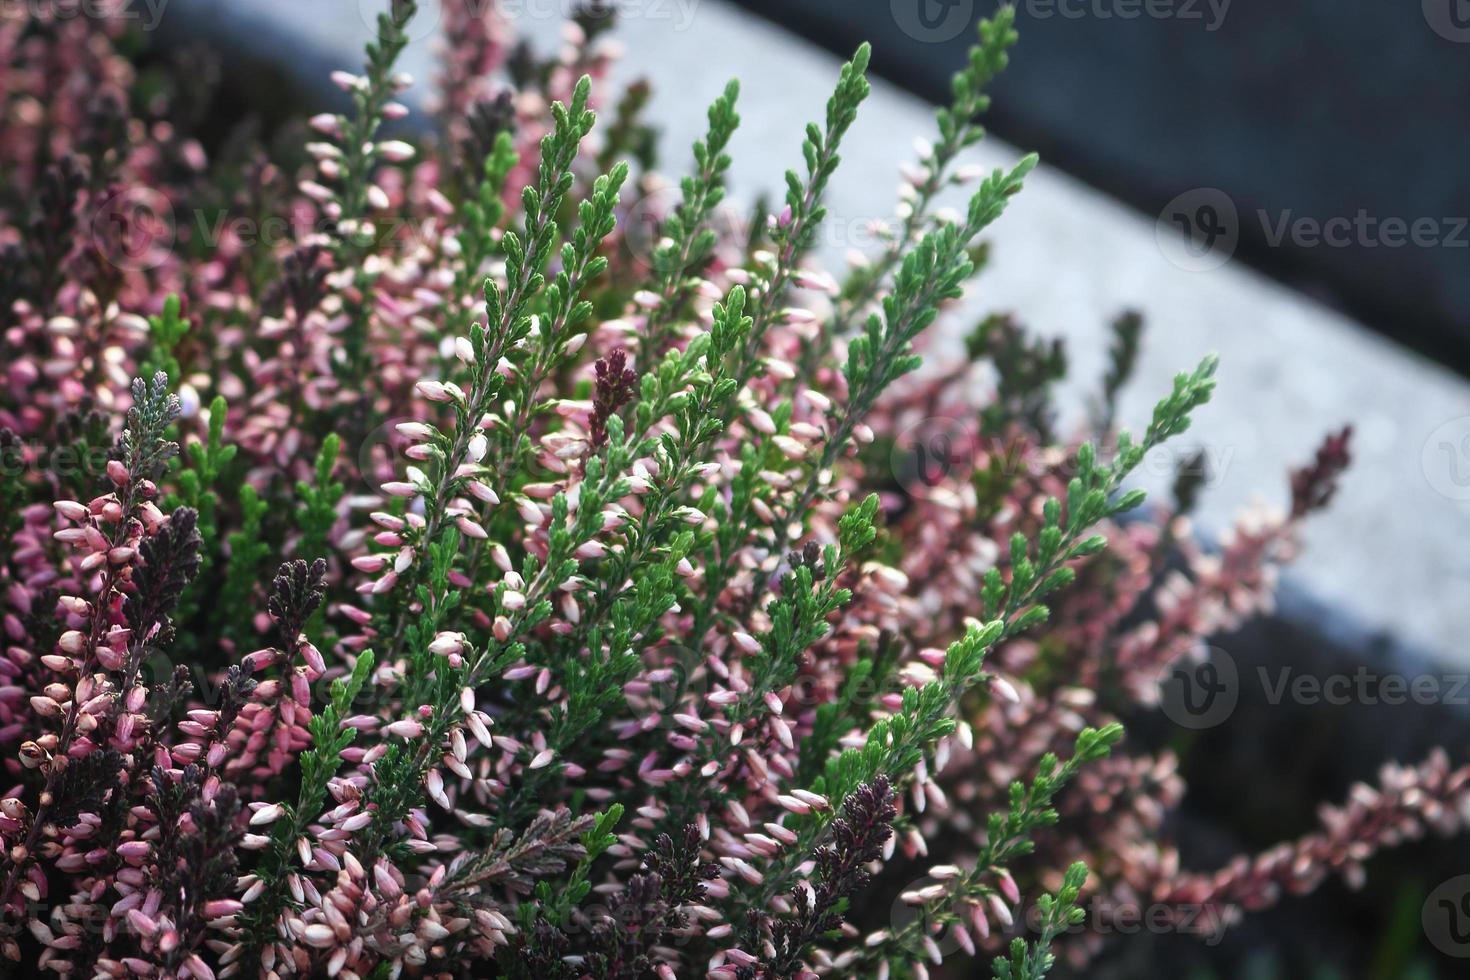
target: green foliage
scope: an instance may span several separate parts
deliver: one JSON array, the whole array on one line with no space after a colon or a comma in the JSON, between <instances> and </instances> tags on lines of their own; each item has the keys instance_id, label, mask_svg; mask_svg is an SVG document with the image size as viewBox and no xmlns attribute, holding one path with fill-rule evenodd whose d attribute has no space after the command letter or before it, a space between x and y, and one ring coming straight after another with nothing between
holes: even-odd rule
<instances>
[{"instance_id":1,"label":"green foliage","mask_svg":"<svg viewBox=\"0 0 1470 980\"><path fill-rule=\"evenodd\" d=\"M161 314L148 317L150 346L147 357L140 367L139 373L146 378L162 371L167 377L171 386L176 387L181 379L182 371L176 352L184 336L190 329L189 321L180 315L181 307L179 297L174 293L165 298Z\"/></svg>"},{"instance_id":2,"label":"green foliage","mask_svg":"<svg viewBox=\"0 0 1470 980\"><path fill-rule=\"evenodd\" d=\"M200 529L207 544L213 537L215 512L220 500L215 487L236 455L238 447L224 443L224 428L227 418L227 405L223 396L216 396L208 408L208 422L205 439L190 442L185 445L185 455L189 463L174 474L176 490L167 498L169 510L179 506L188 506L198 510Z\"/></svg>"},{"instance_id":3,"label":"green foliage","mask_svg":"<svg viewBox=\"0 0 1470 980\"><path fill-rule=\"evenodd\" d=\"M648 313L640 348L647 360L657 358L665 348L668 330L677 315L682 313L697 281L689 278L706 264L718 240L715 231L709 227L710 217L725 197L724 180L731 161L725 150L740 121L735 109L739 91L739 81L732 80L708 110L708 132L692 146L697 171L681 180L681 201L665 218L658 230L658 240L653 244L651 260L657 305Z\"/></svg>"},{"instance_id":4,"label":"green foliage","mask_svg":"<svg viewBox=\"0 0 1470 980\"><path fill-rule=\"evenodd\" d=\"M216 396L208 409L208 424L204 440L190 441L183 449L188 464L176 466L173 476L175 490L166 495L164 506L170 512L182 506L193 508L198 513L197 525L202 541L200 552L200 577L204 576L218 558L218 506L220 498L216 488L237 453L237 446L224 443L224 428L227 418L227 404L223 396ZM194 587L183 595L177 620L186 622L195 614L202 602L202 590ZM178 641L184 651L196 650L194 633L188 631Z\"/></svg>"},{"instance_id":5,"label":"green foliage","mask_svg":"<svg viewBox=\"0 0 1470 980\"><path fill-rule=\"evenodd\" d=\"M900 377L916 369L923 359L911 351L914 340L935 320L943 302L957 298L974 268L968 254L968 244L1003 212L1009 198L1020 191L1024 177L1037 165L1036 155L1026 156L1009 173L996 169L971 198L965 226L944 225L928 235L902 258L892 291L882 299L882 313L869 316L865 331L851 340L844 372L849 394L848 401L807 480L805 488L787 514L803 515L817 493L824 475L847 448L854 431L885 389Z\"/></svg>"},{"instance_id":6,"label":"green foliage","mask_svg":"<svg viewBox=\"0 0 1470 980\"><path fill-rule=\"evenodd\" d=\"M1073 580L1074 574L1065 563L1096 553L1105 545L1100 536L1082 537L1094 524L1137 507L1145 497L1140 489L1116 493L1148 451L1188 429L1192 412L1207 402L1214 387L1215 357L1207 357L1192 373L1176 375L1172 392L1157 404L1142 442L1135 442L1127 431L1119 432L1113 463L1102 464L1091 444L1082 444L1077 454L1077 474L1069 481L1065 505L1053 497L1044 503L1042 528L1034 544L1017 534L1010 543L1010 581L996 567L987 572L981 596L984 617L1005 616L1008 636L1045 620L1050 613L1040 600Z\"/></svg>"},{"instance_id":7,"label":"green foliage","mask_svg":"<svg viewBox=\"0 0 1470 980\"><path fill-rule=\"evenodd\" d=\"M755 976L921 974L935 937L985 902L1004 921L1020 902L1011 869L1058 820L1060 794L1122 738L1105 707L1038 696L1038 731L1012 758L961 757L988 770L959 809L936 806L943 763L986 724L990 694L1018 695L986 669L992 652L1049 619L1049 603L1104 546L1103 526L1143 500L1127 481L1148 452L1186 429L1213 389L1214 360L1178 377L1140 437L1112 432L1118 394L1138 358L1138 318L1119 318L1095 416L1101 431L1059 489L1049 393L1066 364L1059 345L1035 345L1004 315L983 321L968 350L997 368L999 397L976 411L985 454L1013 433L1032 455L990 462L952 504L897 495L881 459L919 406L946 410L960 374L917 380L920 339L976 276L988 232L1037 163L1033 155L987 175L959 165L1017 36L1010 7L987 19L877 254L839 284L814 267L832 177L869 88L867 44L845 64L772 209L760 202L750 238L722 240L714 217L725 198L740 87L731 81L713 103L676 203L640 256L617 233L632 170L621 155L647 156L646 88L614 100L583 76L554 104L583 66L601 76L601 54L584 47L606 5L580 7L566 46L545 62L518 48L506 67L524 90L475 105L466 140L427 141L437 160L397 172L416 147L378 140L407 81L397 70L417 3L395 0L379 18L362 76L336 75L351 108L312 119L314 171L268 158L253 177L295 202L298 185L327 223L302 240L255 247L206 285L194 331L171 296L126 364L144 363L121 439L93 473L0 474L0 531L23 542L0 572L18 582L7 624L29 678L44 678L17 743L38 807L8 806L6 897L22 881L91 897L55 909L46 928L85 974L114 952L69 930L72 908L126 909L120 948L160 957L163 975L196 952L228 972L479 973L523 977L632 977L727 966ZM217 894L245 907L149 930L154 910L180 907L182 886L151 906L125 908L110 846L143 875L174 881L189 868L150 866L156 842L190 834L181 786L198 781L251 801L249 818L217 821L244 857ZM913 902L915 919L822 959L873 873L893 829L911 859L923 835L973 862L944 871L942 892ZM218 708L176 686L136 684L143 645L173 642L171 621L138 610L180 611L181 638L208 673L261 644L257 622L271 619L281 649L228 666ZM113 447L107 370L15 417L90 447ZM414 444L378 499L347 494L340 457L383 417L413 415L395 430ZM1043 930L995 964L1002 980L1039 980L1052 965L1050 943L1080 918L1081 864L1039 905ZM482 93L476 71L500 43L487 12L445 74L453 113ZM61 794L100 772L87 868L67 870L74 802L53 806ZM207 395L242 392L227 445L225 399L215 396L201 430L167 390L183 376ZM47 319L17 300L15 334L49 374ZM1334 441L1293 490L1320 501L1346 450ZM151 595L190 578L195 510L208 577L176 607ZM1005 666L1067 664L1052 633ZM191 282L204 247L174 254L166 280ZM171 800L167 826L147 823L138 794ZM400 254L393 229L417 216L428 233ZM289 555L262 604L258 584L268 561ZM968 183L963 213L938 210L942 194ZM947 528L963 535L955 570L943 570ZM270 765L221 757L245 739ZM216 196L247 200L266 189L244 179ZM143 270L121 270L117 298L136 295ZM594 136L594 104L616 105L611 126ZM1101 580L1140 553L1087 567ZM988 532L1021 529L992 557ZM89 762L69 738L104 740ZM0 431L0 453L25 457L15 438ZM170 470L179 430L192 440Z\"/></svg>"},{"instance_id":8,"label":"green foliage","mask_svg":"<svg viewBox=\"0 0 1470 980\"><path fill-rule=\"evenodd\" d=\"M573 910L585 900L592 890L592 883L589 876L594 863L616 843L615 828L621 820L624 810L622 804L613 804L607 811L597 814L594 825L580 836L584 853L563 883L556 886L546 880L537 884L537 904L534 908L536 915L558 927L565 927Z\"/></svg>"},{"instance_id":9,"label":"green foliage","mask_svg":"<svg viewBox=\"0 0 1470 980\"><path fill-rule=\"evenodd\" d=\"M1011 578L1008 583L997 568L988 572L982 592L983 622L972 622L965 635L948 647L940 679L903 692L902 710L872 724L863 747L848 749L828 760L823 775L812 783L813 789L830 799L842 799L859 786L884 774L900 785L938 741L955 730L952 709L960 697L987 679L983 666L985 655L995 644L1039 624L1050 614L1040 600L1072 580L1075 574L1068 564L1096 553L1106 544L1100 536L1080 537L1097 522L1137 506L1143 500L1141 491L1114 494L1148 449L1189 428L1190 414L1207 400L1213 389L1214 358L1206 358L1193 373L1177 375L1172 392L1157 404L1143 442L1136 444L1126 432L1119 434L1117 460L1110 466L1100 466L1090 445L1084 444L1078 454L1078 473L1069 486L1065 523L1060 502L1052 498L1045 504L1043 527L1034 546L1018 533L1011 543ZM1072 758L1062 765L1052 756L1045 757L1031 786L1012 785L1010 813L990 817L987 852L976 865L983 870L1030 850L1029 832L1056 819L1050 801L1083 764L1106 755L1122 735L1121 726L1111 725L1101 730L1085 729L1078 735ZM758 909L789 882L797 862L822 842L832 819L831 811L813 813L799 820L800 842L780 859L750 901Z\"/></svg>"},{"instance_id":10,"label":"green foliage","mask_svg":"<svg viewBox=\"0 0 1470 980\"><path fill-rule=\"evenodd\" d=\"M263 565L272 553L272 544L262 530L263 521L270 508L270 502L260 496L253 486L247 483L240 486L238 501L241 515L239 529L227 536L227 552L225 574L217 603L214 607L214 617L226 635L241 643L254 631L249 620L256 605L253 600Z\"/></svg>"},{"instance_id":11,"label":"green foliage","mask_svg":"<svg viewBox=\"0 0 1470 980\"><path fill-rule=\"evenodd\" d=\"M750 340L736 376L743 387L755 368L762 339L784 296L801 258L814 247L820 226L827 213L822 201L827 185L840 162L839 150L842 139L856 118L858 108L870 92L866 72L871 54L870 46L864 42L841 70L836 88L827 102L824 127L808 123L802 148L806 171L804 180L794 169L786 172L785 210L780 214L770 235L775 257L770 267L758 270L766 284L754 316Z\"/></svg>"},{"instance_id":12,"label":"green foliage","mask_svg":"<svg viewBox=\"0 0 1470 980\"><path fill-rule=\"evenodd\" d=\"M834 338L847 334L862 313L878 296L915 242L931 223L935 199L940 192L957 181L954 164L963 150L979 142L985 135L976 118L989 109L990 100L985 90L1009 62L1009 50L1019 38L1014 29L1014 8L1004 5L990 19L982 19L978 26L980 43L971 48L967 66L951 78L952 104L936 109L937 144L917 161L923 175L917 185L914 199L908 202L901 225L875 262L852 273L844 283L838 305L825 330L813 341L804 346L798 376L807 381L830 351Z\"/></svg>"},{"instance_id":13,"label":"green foliage","mask_svg":"<svg viewBox=\"0 0 1470 980\"><path fill-rule=\"evenodd\" d=\"M541 297L542 314L528 318L527 330L535 334L529 362L511 354L518 367L517 380L509 395L517 411L506 429L500 458L514 462L531 452L526 430L534 414L546 407L535 399L539 387L566 358L568 345L594 311L592 302L579 298L587 282L606 271L608 258L597 253L603 241L615 228L619 191L629 172L626 163L617 163L609 173L595 179L590 196L577 206L579 220L570 240L561 246L559 269ZM557 230L553 220L542 233L547 243L540 251L521 258L523 269L533 269L530 280L538 290L543 279L542 269L550 254L549 242ZM508 276L520 246L512 233L507 233ZM487 290L487 315L493 319L491 292ZM567 172L559 183L570 184L571 174ZM533 206L527 198L528 215ZM528 239L532 235L528 218Z\"/></svg>"},{"instance_id":14,"label":"green foliage","mask_svg":"<svg viewBox=\"0 0 1470 980\"><path fill-rule=\"evenodd\" d=\"M308 560L327 556L329 552L329 535L338 518L337 507L345 491L344 484L333 480L333 473L340 451L341 439L335 432L325 437L314 464L315 479L313 483L298 481L296 485L297 506L296 525L301 534L296 550L297 556Z\"/></svg>"},{"instance_id":15,"label":"green foliage","mask_svg":"<svg viewBox=\"0 0 1470 980\"><path fill-rule=\"evenodd\" d=\"M1079 862L1071 865L1065 873L1062 886L1055 896L1043 894L1037 902L1040 918L1040 937L1031 944L1020 938L1012 940L1009 959L998 956L993 963L993 977L997 980L1043 980L1054 964L1055 958L1049 949L1055 939L1084 920L1086 912L1075 905L1088 876L1087 866Z\"/></svg>"},{"instance_id":16,"label":"green foliage","mask_svg":"<svg viewBox=\"0 0 1470 980\"><path fill-rule=\"evenodd\" d=\"M22 441L9 429L0 429L0 541L8 542L10 538L23 524L22 507L29 497L29 491L23 478L26 463Z\"/></svg>"},{"instance_id":17,"label":"green foliage","mask_svg":"<svg viewBox=\"0 0 1470 980\"><path fill-rule=\"evenodd\" d=\"M1127 311L1113 320L1111 327L1113 342L1109 350L1109 364L1104 377L1101 404L1099 412L1098 431L1105 434L1111 429L1119 394L1133 374L1138 356L1143 324L1142 316L1135 311Z\"/></svg>"},{"instance_id":18,"label":"green foliage","mask_svg":"<svg viewBox=\"0 0 1470 980\"><path fill-rule=\"evenodd\" d=\"M967 339L967 352L973 361L987 356L994 366L997 378L996 399L981 410L982 432L997 438L1004 438L1011 423L1018 423L1044 441L1051 440L1053 415L1051 400L1051 387L1065 376L1068 366L1061 341L1032 340L1009 316L995 315L986 318Z\"/></svg>"},{"instance_id":19,"label":"green foliage","mask_svg":"<svg viewBox=\"0 0 1470 980\"><path fill-rule=\"evenodd\" d=\"M459 208L463 231L459 241L463 252L455 271L455 296L471 297L477 280L486 261L498 252L498 246L492 236L506 214L503 193L508 176L519 160L512 134L503 131L497 134L491 153L484 159L475 194L460 203ZM458 337L465 335L472 319L473 308L456 303L449 310L442 337Z\"/></svg>"},{"instance_id":20,"label":"green foliage","mask_svg":"<svg viewBox=\"0 0 1470 980\"><path fill-rule=\"evenodd\" d=\"M386 106L399 89L393 68L408 42L407 27L417 12L417 0L393 0L388 10L377 16L375 39L367 43L365 73L349 90L353 112L339 118L341 155L338 196L341 212L335 223L336 232L331 241L338 267L351 270L358 290L365 294L374 279L363 260L376 244L376 230L371 220L370 187L374 171L383 161L375 137L383 121ZM368 366L367 353L370 314L366 304L358 300L347 304L349 320L343 335L343 356L338 366L345 381L359 387Z\"/></svg>"}]
</instances>

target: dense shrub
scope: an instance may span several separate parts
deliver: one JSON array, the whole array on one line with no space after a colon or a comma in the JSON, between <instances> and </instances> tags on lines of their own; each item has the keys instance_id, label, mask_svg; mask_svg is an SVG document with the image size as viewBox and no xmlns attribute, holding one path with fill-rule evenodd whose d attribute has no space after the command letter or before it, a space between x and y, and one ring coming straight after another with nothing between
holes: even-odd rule
<instances>
[{"instance_id":1,"label":"dense shrub","mask_svg":"<svg viewBox=\"0 0 1470 980\"><path fill-rule=\"evenodd\" d=\"M1132 438L1112 421L1142 330L1125 314L1088 430L1061 436L1050 399L1066 356L1000 315L969 332L966 361L922 365L916 349L982 263L982 240L1036 161L986 175L961 164L1015 36L1008 10L989 21L906 182L883 248L837 277L818 266L823 193L868 90L866 46L844 67L780 199L747 238L717 234L739 88L726 88L676 190L653 176L644 87L609 92L603 11L584 8L550 60L512 43L491 4L446 4L436 135L413 143L382 136L409 81L394 73L415 4L399 0L382 18L362 75L336 74L352 110L312 117L304 154L239 133L207 153L194 135L209 105L193 55L129 61L120 24L40 13L0 24L4 84L0 533L5 641L0 727L11 785L0 802L7 956L77 976L923 977L948 954L996 956L997 977L1042 977L1054 942L1081 961L1101 939L1075 924L1144 901L1219 925L1338 872L1355 880L1375 848L1467 816L1466 774L1438 756L1324 812L1322 832L1211 874L1182 871L1163 822L1183 791L1172 760L1129 744L1114 716L1157 701L1162 672L1267 603L1274 573L1349 462L1346 431L1291 477L1286 509L1254 513L1212 551L1188 532L1198 470L1184 465L1173 503L1144 509L1129 472L1185 429L1214 386L1212 359L1183 374ZM963 214L935 205L951 185L970 185ZM667 198L652 235L637 220Z\"/></svg>"}]
</instances>

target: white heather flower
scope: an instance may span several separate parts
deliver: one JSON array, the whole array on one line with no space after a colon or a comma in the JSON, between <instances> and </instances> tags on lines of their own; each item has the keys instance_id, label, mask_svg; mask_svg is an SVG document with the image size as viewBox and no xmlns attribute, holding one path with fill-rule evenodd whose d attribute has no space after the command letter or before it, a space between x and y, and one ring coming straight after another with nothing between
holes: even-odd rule
<instances>
[{"instance_id":1,"label":"white heather flower","mask_svg":"<svg viewBox=\"0 0 1470 980\"><path fill-rule=\"evenodd\" d=\"M284 807L277 803L263 805L250 817L249 824L252 828L272 823L280 818L284 813Z\"/></svg>"},{"instance_id":2,"label":"white heather flower","mask_svg":"<svg viewBox=\"0 0 1470 980\"><path fill-rule=\"evenodd\" d=\"M447 402L452 399L445 384L432 380L421 380L415 384L415 391L422 397L428 400L438 402Z\"/></svg>"},{"instance_id":3,"label":"white heather flower","mask_svg":"<svg viewBox=\"0 0 1470 980\"><path fill-rule=\"evenodd\" d=\"M416 151L414 147L406 142L399 140L389 140L378 143L377 151L383 158L392 162L404 162L414 158Z\"/></svg>"}]
</instances>

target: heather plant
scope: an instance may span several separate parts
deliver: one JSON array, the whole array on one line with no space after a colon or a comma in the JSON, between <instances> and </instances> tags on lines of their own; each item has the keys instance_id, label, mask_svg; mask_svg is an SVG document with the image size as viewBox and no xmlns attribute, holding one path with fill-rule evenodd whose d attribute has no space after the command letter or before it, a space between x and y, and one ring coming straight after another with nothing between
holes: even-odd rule
<instances>
[{"instance_id":1,"label":"heather plant","mask_svg":"<svg viewBox=\"0 0 1470 980\"><path fill-rule=\"evenodd\" d=\"M723 235L716 219L739 124L737 83L725 87L651 241L627 231L634 200L667 186L652 172L646 86L610 92L604 5L580 8L552 58L515 43L494 4L448 5L435 134L410 143L382 132L407 114L397 67L417 6L395 0L381 16L361 74L335 73L351 108L312 117L304 152L281 151L244 132L213 156L189 132L191 92L176 73L127 61L121 24L41 13L0 30L8 103L1 122L5 385L0 391L0 600L6 637L0 719L9 783L0 802L0 895L8 960L73 976L906 977L982 955L1002 980L1044 977L1061 955L1083 963L1102 938L1077 926L1138 900L1218 910L1224 922L1339 873L1355 883L1374 849L1470 818L1470 772L1441 753L1324 812L1322 831L1212 873L1182 871L1164 819L1183 791L1171 757L1130 744L1117 718L1158 702L1161 673L1268 603L1274 576L1349 464L1346 429L1290 478L1287 510L1250 512L1232 537L1207 548L1187 525L1201 480L1184 465L1171 503L1146 508L1129 474L1184 433L1215 387L1213 358L1179 375L1134 436L1114 424L1143 331L1136 315L1115 320L1112 358L1086 430L1062 436L1051 394L1066 354L1000 313L974 327L962 362L924 362L920 352L980 269L986 231L1020 189L1036 158L984 175L961 163L1016 37L1009 9L982 23L977 45L911 170L882 250L841 276L820 267L825 192L868 91L866 45L845 64L773 211L747 240ZM289 231L278 240L177 218L224 209ZM936 206L957 185L970 195L958 214Z\"/></svg>"}]
</instances>

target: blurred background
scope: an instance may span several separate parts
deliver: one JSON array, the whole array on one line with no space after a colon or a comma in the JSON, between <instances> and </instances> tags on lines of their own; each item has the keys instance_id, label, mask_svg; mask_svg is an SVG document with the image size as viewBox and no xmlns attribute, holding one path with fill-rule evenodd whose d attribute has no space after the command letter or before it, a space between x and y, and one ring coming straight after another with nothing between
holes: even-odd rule
<instances>
[{"instance_id":1,"label":"blurred background","mask_svg":"<svg viewBox=\"0 0 1470 980\"><path fill-rule=\"evenodd\" d=\"M1309 527L1304 555L1286 573L1277 614L1215 644L1236 668L1238 706L1224 723L1198 731L1155 714L1130 720L1134 735L1178 751L1190 788L1176 832L1190 867L1206 868L1311 830L1317 801L1338 801L1388 760L1417 761L1436 743L1461 760L1470 730L1470 669L1463 614L1470 585L1470 285L1470 1L1410 0L1343 5L1321 0L1249 5L1228 0L1022 0L1016 12L1021 41L994 92L989 139L972 158L990 168L1037 149L1045 162L994 233L988 270L968 306L1014 312L1033 332L1065 340L1079 400L1104 367L1109 319L1137 308L1149 324L1136 381L1121 407L1135 426L1174 373L1213 349L1223 356L1219 394L1189 436L1211 462L1198 528L1206 539L1227 533L1240 509L1256 499L1280 506L1288 469L1305 461L1324 433L1350 421L1356 428L1355 463L1331 511ZM796 163L803 122L819 114L837 63L864 38L874 43L875 90L849 140L830 195L832 259L859 245L856 231L891 214L912 137L927 132L990 0L614 0L620 81L648 80L664 172L680 172L709 102L731 76L741 77L743 126L733 145L732 198L744 206L778 189L781 171ZM1441 900L1469 912L1470 844L1416 841L1372 861L1367 886L1354 892L1337 882L1248 920L1217 944L1143 928L1086 970L1088 978L1307 980L1470 977L1470 919L1445 921ZM341 105L326 73L355 65L382 0L170 0L138 58L156 59L179 38L217 52L217 85L205 115L223 146L246 117L269 134L290 118ZM1295 676L1429 679L1437 693L1426 703L1280 698L1258 679L1283 668ZM572 0L501 0L513 29L536 44L554 45ZM433 36L426 29L407 55L414 76L428 78ZM1156 489L1173 476L1166 465L1144 480Z\"/></svg>"}]
</instances>

